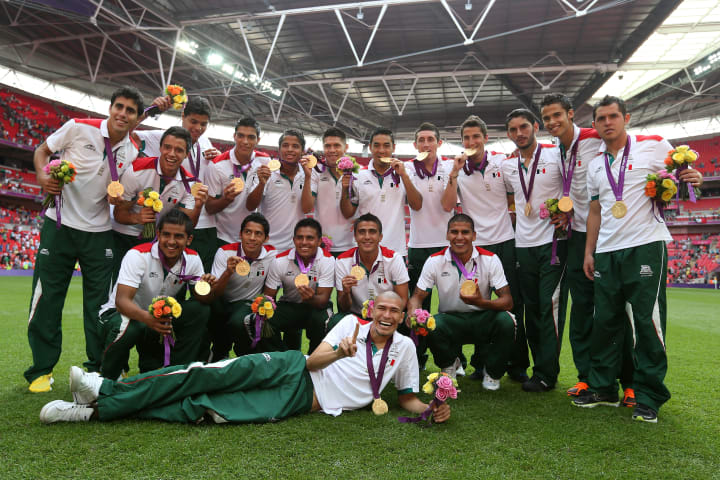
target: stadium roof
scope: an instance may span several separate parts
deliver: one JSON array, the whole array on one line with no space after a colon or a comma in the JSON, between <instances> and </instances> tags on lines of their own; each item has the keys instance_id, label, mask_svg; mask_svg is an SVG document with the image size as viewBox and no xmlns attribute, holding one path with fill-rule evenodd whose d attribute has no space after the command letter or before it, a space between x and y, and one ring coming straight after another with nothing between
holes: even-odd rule
<instances>
[{"instance_id":1,"label":"stadium roof","mask_svg":"<svg viewBox=\"0 0 720 480\"><path fill-rule=\"evenodd\" d=\"M407 138L418 124L426 119L453 131L471 113L478 114L498 130L507 111L524 105L537 113L541 97L551 91L563 91L573 99L581 119L588 120L589 108L585 103L601 89L628 95L636 126L673 117L693 118L713 115L718 109L712 90L720 79L714 54L718 46L717 1L688 0L675 12L680 0L391 0L342 3L314 0L208 1L186 0L47 0L40 2L0 1L0 20L5 26L0 33L0 63L59 84L104 96L118 84L134 84L150 96L159 94L168 81L183 84L191 94L207 95L214 107L213 121L230 123L240 115L252 114L271 130L293 125L317 133L334 123L362 141L376 125L388 126ZM644 41L657 37L665 43L658 48Z\"/></svg>"}]
</instances>

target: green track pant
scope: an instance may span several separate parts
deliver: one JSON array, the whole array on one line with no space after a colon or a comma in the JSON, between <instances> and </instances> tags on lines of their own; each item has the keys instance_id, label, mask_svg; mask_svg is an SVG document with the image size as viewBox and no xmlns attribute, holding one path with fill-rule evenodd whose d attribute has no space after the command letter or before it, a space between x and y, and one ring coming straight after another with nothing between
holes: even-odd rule
<instances>
[{"instance_id":1,"label":"green track pant","mask_svg":"<svg viewBox=\"0 0 720 480\"><path fill-rule=\"evenodd\" d=\"M164 360L164 347L160 335L141 322L130 319L113 310L105 312L98 321L105 340L101 372L104 377L114 379L119 377L127 362L129 351L134 347L138 349L140 373L163 367ZM170 351L170 365L184 365L192 362L207 360L209 353L209 344L207 326L210 308L194 299L180 301L183 309L182 315L173 321L173 329L176 337L175 342Z\"/></svg>"},{"instance_id":2,"label":"green track pant","mask_svg":"<svg viewBox=\"0 0 720 480\"><path fill-rule=\"evenodd\" d=\"M664 382L667 366L666 345L665 341L667 306L666 299L667 251L665 242L659 241L635 247L609 252L595 254L595 315L591 338L591 364L589 383L592 390L604 393L617 393L616 379L622 363L622 348L626 323L629 319L634 364L633 383L637 402L658 410L671 396Z\"/></svg>"},{"instance_id":3,"label":"green track pant","mask_svg":"<svg viewBox=\"0 0 720 480\"><path fill-rule=\"evenodd\" d=\"M97 402L99 419L105 421L131 416L177 422L194 423L211 411L215 413L214 418L224 421L241 423L274 421L311 411L313 396L312 382L305 366L305 358L300 351L289 351L249 355L210 364L194 363L184 366L167 367L128 378L118 382L107 379L103 381Z\"/></svg>"},{"instance_id":4,"label":"green track pant","mask_svg":"<svg viewBox=\"0 0 720 480\"><path fill-rule=\"evenodd\" d=\"M517 332L515 338L515 342L508 366L508 372L513 375L525 374L529 364L527 340L525 330L523 301L520 292L517 270L517 263L514 239L496 244L481 247L496 254L501 261L505 276L508 283L513 301L513 307L512 312L515 317L517 325ZM476 370L481 371L484 365L485 351L487 345L477 344L470 363Z\"/></svg>"},{"instance_id":5,"label":"green track pant","mask_svg":"<svg viewBox=\"0 0 720 480\"><path fill-rule=\"evenodd\" d=\"M112 232L86 232L63 226L57 229L55 221L45 217L34 273L31 301L29 309L28 337L33 363L23 374L29 383L40 376L51 373L61 354L62 344L61 320L68 288L77 261L82 271L83 305L83 320L88 361L84 364L89 371L99 371L102 352L102 340L97 329L97 320L100 307L107 299L112 286L113 248Z\"/></svg>"},{"instance_id":6,"label":"green track pant","mask_svg":"<svg viewBox=\"0 0 720 480\"><path fill-rule=\"evenodd\" d=\"M551 386L555 385L560 368L559 362L567 304L567 290L562 288L566 273L567 241L558 241L557 248L558 264L551 265L552 243L534 247L516 249L519 266L519 284L524 305L526 334L533 360L533 375Z\"/></svg>"},{"instance_id":7,"label":"green track pant","mask_svg":"<svg viewBox=\"0 0 720 480\"><path fill-rule=\"evenodd\" d=\"M317 309L307 304L285 302L279 301L274 316L268 321L276 333L272 338L262 339L258 347L263 351L300 350L299 337L295 334L305 329L309 344L309 349L308 353L312 353L317 346L321 343L325 335L326 325L332 314L332 304L328 304L327 308ZM284 334L283 340L280 340L280 333Z\"/></svg>"},{"instance_id":8,"label":"green track pant","mask_svg":"<svg viewBox=\"0 0 720 480\"><path fill-rule=\"evenodd\" d=\"M203 264L204 273L209 273L212 271L212 267L215 255L219 247L217 235L217 231L215 227L199 229L193 230L193 238L189 247L198 252Z\"/></svg>"},{"instance_id":9,"label":"green track pant","mask_svg":"<svg viewBox=\"0 0 720 480\"><path fill-rule=\"evenodd\" d=\"M452 365L463 344L472 343L483 345L487 355L484 363L488 374L494 378L502 378L507 368L507 363L512 352L516 330L516 322L508 312L485 310L487 311L442 313L435 315L436 323L436 329L430 332L427 338L436 365L441 368Z\"/></svg>"}]
</instances>

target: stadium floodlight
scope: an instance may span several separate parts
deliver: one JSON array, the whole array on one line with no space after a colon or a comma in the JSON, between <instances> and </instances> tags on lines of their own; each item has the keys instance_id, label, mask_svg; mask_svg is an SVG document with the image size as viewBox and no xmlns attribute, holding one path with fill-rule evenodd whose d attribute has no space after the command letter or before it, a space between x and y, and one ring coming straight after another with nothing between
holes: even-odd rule
<instances>
[{"instance_id":1,"label":"stadium floodlight","mask_svg":"<svg viewBox=\"0 0 720 480\"><path fill-rule=\"evenodd\" d=\"M364 14L362 10L362 7L359 7L357 12L356 17L358 20L363 20L364 18Z\"/></svg>"},{"instance_id":2,"label":"stadium floodlight","mask_svg":"<svg viewBox=\"0 0 720 480\"><path fill-rule=\"evenodd\" d=\"M199 46L196 42L192 41L184 40L185 39L177 41L177 48L182 51L192 54L196 53Z\"/></svg>"},{"instance_id":3,"label":"stadium floodlight","mask_svg":"<svg viewBox=\"0 0 720 480\"><path fill-rule=\"evenodd\" d=\"M467 3L465 5L465 10L469 11L472 10L473 7L471 1L469 0L467 0Z\"/></svg>"},{"instance_id":4,"label":"stadium floodlight","mask_svg":"<svg viewBox=\"0 0 720 480\"><path fill-rule=\"evenodd\" d=\"M223 64L222 68L221 68L223 72L229 75L231 75L234 73L235 67L229 64Z\"/></svg>"},{"instance_id":5,"label":"stadium floodlight","mask_svg":"<svg viewBox=\"0 0 720 480\"><path fill-rule=\"evenodd\" d=\"M215 52L211 52L207 57L207 61L208 65L215 66L222 64L223 61L223 57Z\"/></svg>"},{"instance_id":6,"label":"stadium floodlight","mask_svg":"<svg viewBox=\"0 0 720 480\"><path fill-rule=\"evenodd\" d=\"M142 51L142 48L138 38L136 38L132 46L135 51L140 52Z\"/></svg>"}]
</instances>

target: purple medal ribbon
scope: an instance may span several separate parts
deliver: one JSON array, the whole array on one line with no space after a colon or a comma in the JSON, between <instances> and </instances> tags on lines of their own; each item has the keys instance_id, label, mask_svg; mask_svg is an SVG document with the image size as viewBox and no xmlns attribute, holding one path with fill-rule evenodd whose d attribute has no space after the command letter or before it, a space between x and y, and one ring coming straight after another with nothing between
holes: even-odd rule
<instances>
[{"instance_id":1,"label":"purple medal ribbon","mask_svg":"<svg viewBox=\"0 0 720 480\"><path fill-rule=\"evenodd\" d=\"M375 174L378 178L384 178L388 176L389 175L391 175L393 180L395 184L399 186L400 182L399 174L398 176L391 167L389 167L384 174L380 174L376 171L378 170L373 170Z\"/></svg>"},{"instance_id":2,"label":"purple medal ribbon","mask_svg":"<svg viewBox=\"0 0 720 480\"><path fill-rule=\"evenodd\" d=\"M440 405L445 402L438 401L435 397L428 406L428 408L418 417L398 417L398 421L401 423L418 423L422 421L426 421L431 415L433 411L433 406Z\"/></svg>"},{"instance_id":3,"label":"purple medal ribbon","mask_svg":"<svg viewBox=\"0 0 720 480\"><path fill-rule=\"evenodd\" d=\"M567 166L565 165L566 155L564 152L564 149L560 149L562 158L561 161L563 184L563 196L569 196L573 176L576 165L576 159L578 148L579 142L579 138L572 147L571 150L570 161Z\"/></svg>"},{"instance_id":4,"label":"purple medal ribbon","mask_svg":"<svg viewBox=\"0 0 720 480\"><path fill-rule=\"evenodd\" d=\"M466 175L470 176L476 171L482 171L486 166L488 162L488 154L486 150L484 153L483 159L479 165L476 165L468 159L466 161L464 166L463 164L463 169Z\"/></svg>"},{"instance_id":5,"label":"purple medal ribbon","mask_svg":"<svg viewBox=\"0 0 720 480\"><path fill-rule=\"evenodd\" d=\"M161 261L161 263L164 269L168 274L172 274L178 278L181 282L194 281L200 279L200 276L186 275L185 276L186 264L185 256L183 254L182 259L180 272L181 273L177 274L171 270L171 267L169 267L165 259L165 257L158 245L158 255Z\"/></svg>"},{"instance_id":6,"label":"purple medal ribbon","mask_svg":"<svg viewBox=\"0 0 720 480\"><path fill-rule=\"evenodd\" d=\"M438 168L439 161L436 157L433 167L432 171L428 171L425 166L424 162L418 160L414 160L413 162L417 176L421 179L428 178L435 176Z\"/></svg>"},{"instance_id":7,"label":"purple medal ribbon","mask_svg":"<svg viewBox=\"0 0 720 480\"><path fill-rule=\"evenodd\" d=\"M183 184L187 193L191 193L189 182L181 166L179 171L181 178ZM171 177L160 174L160 177L168 184L173 181L175 181L175 177ZM157 168L160 159L156 157L155 162L155 168ZM196 176L193 180L200 181Z\"/></svg>"},{"instance_id":8,"label":"purple medal ribbon","mask_svg":"<svg viewBox=\"0 0 720 480\"><path fill-rule=\"evenodd\" d=\"M380 364L377 375L375 375L371 343L371 335L369 329L366 341L366 356L367 368L374 399L380 399L380 389L385 368L388 358L390 348L393 338L391 335L387 340L382 352L381 357Z\"/></svg>"},{"instance_id":9,"label":"purple medal ribbon","mask_svg":"<svg viewBox=\"0 0 720 480\"><path fill-rule=\"evenodd\" d=\"M529 184L526 186L523 173L522 164L521 160L522 156L518 154L518 164L519 176L526 204L529 204L532 191L534 184L535 177L537 170L537 166L541 152L541 147L542 146L538 145L534 160L531 167L532 171L530 177Z\"/></svg>"},{"instance_id":10,"label":"purple medal ribbon","mask_svg":"<svg viewBox=\"0 0 720 480\"><path fill-rule=\"evenodd\" d=\"M307 274L310 270L314 264L315 258L312 259L307 266L306 266L301 258L297 253L297 250L296 253L296 258L299 269L302 274Z\"/></svg>"},{"instance_id":11,"label":"purple medal ribbon","mask_svg":"<svg viewBox=\"0 0 720 480\"><path fill-rule=\"evenodd\" d=\"M472 272L468 272L461 260L451 251L451 255L454 263L462 273L465 279L469 280L473 280L474 276L477 271L477 263L473 260L473 268Z\"/></svg>"},{"instance_id":12,"label":"purple medal ribbon","mask_svg":"<svg viewBox=\"0 0 720 480\"><path fill-rule=\"evenodd\" d=\"M233 169L233 174L234 178L239 178L244 175L243 174L249 170L252 164L252 162L247 163L247 164L240 166L234 163L232 163Z\"/></svg>"},{"instance_id":13,"label":"purple medal ribbon","mask_svg":"<svg viewBox=\"0 0 720 480\"><path fill-rule=\"evenodd\" d=\"M361 264L359 256L359 250L360 249L356 250L355 258L355 262L354 266L358 266L363 265L365 264ZM368 277L378 269L380 262L378 261L377 263L376 261L372 268L368 273ZM381 252L379 252L378 255L381 255Z\"/></svg>"},{"instance_id":14,"label":"purple medal ribbon","mask_svg":"<svg viewBox=\"0 0 720 480\"><path fill-rule=\"evenodd\" d=\"M688 183L687 186L689 199L691 202L696 203L697 199L694 191L694 187ZM676 169L676 174L678 178L679 184L687 183L679 178L681 172L689 168L687 164L684 164ZM679 205L680 196L679 198L680 192L680 188L678 188L676 194L676 201ZM660 210L662 213L662 206ZM664 220L664 214L663 217Z\"/></svg>"},{"instance_id":15,"label":"purple medal ribbon","mask_svg":"<svg viewBox=\"0 0 720 480\"><path fill-rule=\"evenodd\" d=\"M189 159L188 157L191 171L194 177L199 181L200 177L199 175L200 171L201 150L199 143L197 143L196 156L196 160L194 163L191 155Z\"/></svg>"},{"instance_id":16,"label":"purple medal ribbon","mask_svg":"<svg viewBox=\"0 0 720 480\"><path fill-rule=\"evenodd\" d=\"M622 157L621 163L619 169L618 180L616 182L612 174L607 153L604 154L606 174L612 190L617 201L622 201L625 173L631 145L631 139L630 135L627 135L627 142Z\"/></svg>"}]
</instances>

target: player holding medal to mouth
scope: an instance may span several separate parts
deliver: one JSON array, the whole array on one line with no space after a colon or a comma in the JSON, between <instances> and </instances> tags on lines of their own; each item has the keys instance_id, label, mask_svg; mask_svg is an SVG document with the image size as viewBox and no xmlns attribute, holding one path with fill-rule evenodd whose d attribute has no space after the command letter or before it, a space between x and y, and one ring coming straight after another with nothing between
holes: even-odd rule
<instances>
[{"instance_id":1,"label":"player holding medal to mouth","mask_svg":"<svg viewBox=\"0 0 720 480\"><path fill-rule=\"evenodd\" d=\"M654 211L651 199L644 194L647 175L665 168L664 160L672 147L663 137L631 135L625 130L630 118L623 99L606 95L593 109L593 125L603 141L588 169L588 192L591 198L587 227L584 269L587 278L594 281L594 303L604 308L596 309L591 337L591 360L588 392L572 401L578 406L619 405L616 376L622 356L621 343L616 342L629 318L632 327L634 359L633 385L637 404L631 417L636 420L657 423L657 411L671 396L663 381L668 367L665 340L667 308L666 292L667 244L672 238L665 224ZM702 174L690 167L680 176L694 187L702 184Z\"/></svg>"},{"instance_id":2,"label":"player holding medal to mouth","mask_svg":"<svg viewBox=\"0 0 720 480\"><path fill-rule=\"evenodd\" d=\"M499 258L493 253L473 245L476 235L472 219L464 214L457 214L450 219L447 226L447 236L450 246L432 256L426 261L416 288L408 304L408 311L412 312L420 306L433 287L437 287L439 299L439 313L435 315L436 327L427 337L436 365L454 378L456 373L455 359L463 344L487 344L483 387L488 390L500 389L500 379L504 374L513 348L516 326L513 315L508 311L512 309L512 298ZM493 289L498 298L490 300Z\"/></svg>"}]
</instances>

